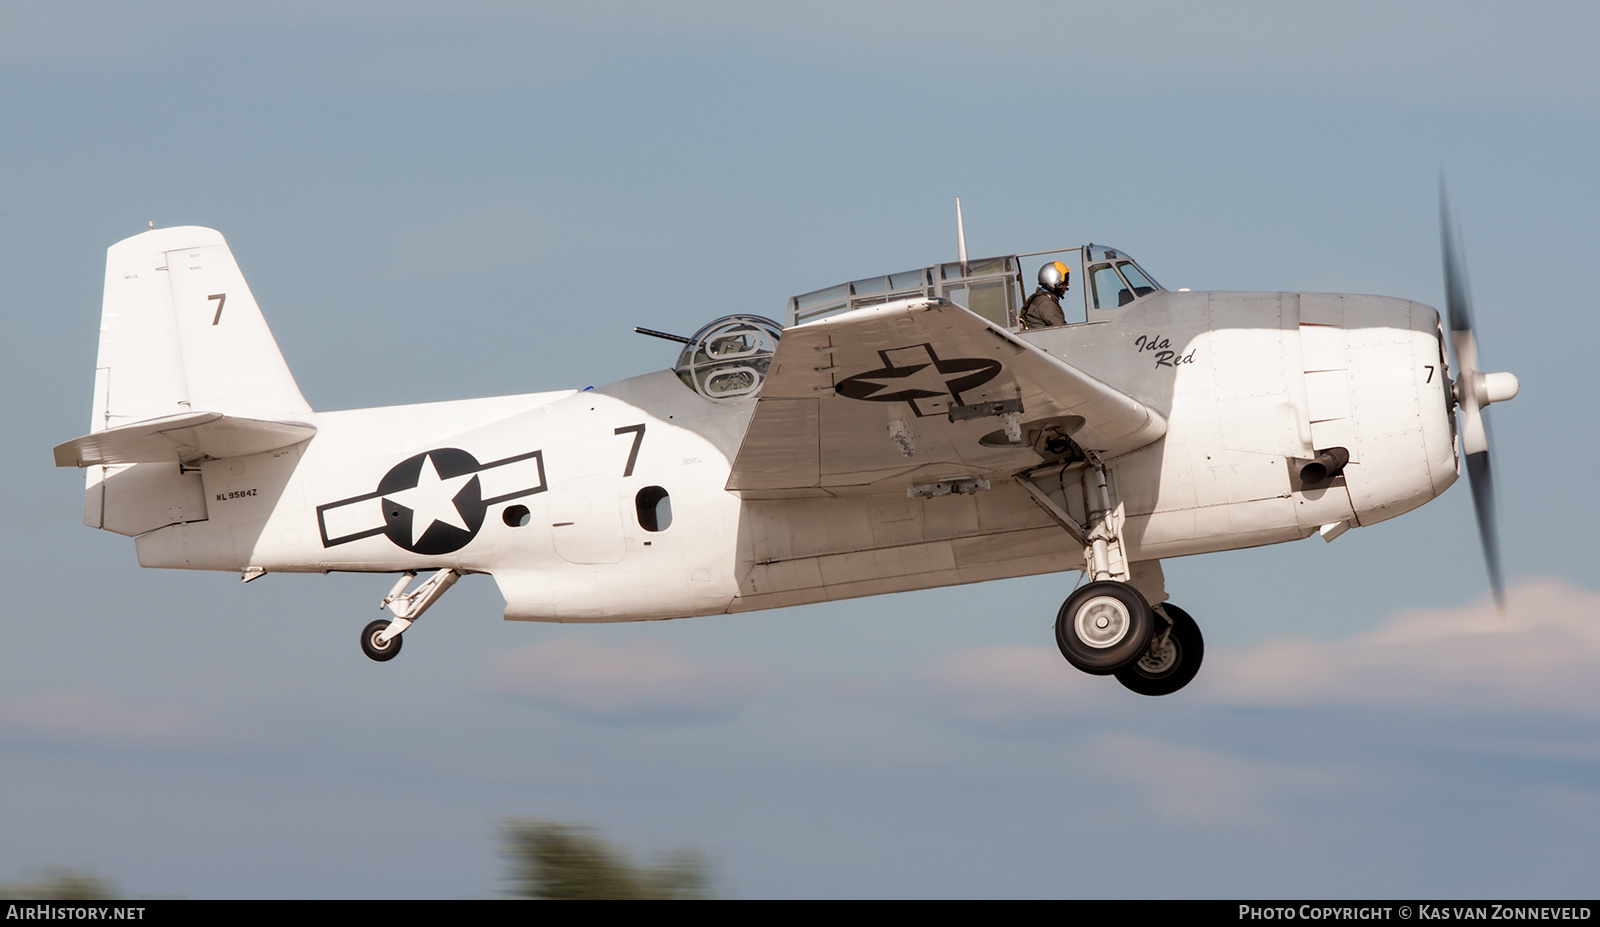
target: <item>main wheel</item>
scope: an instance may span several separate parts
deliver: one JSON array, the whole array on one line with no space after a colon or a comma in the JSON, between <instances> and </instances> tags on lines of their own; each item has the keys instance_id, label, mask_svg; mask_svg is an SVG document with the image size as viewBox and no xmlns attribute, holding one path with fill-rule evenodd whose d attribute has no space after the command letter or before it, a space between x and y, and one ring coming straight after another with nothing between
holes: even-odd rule
<instances>
[{"instance_id":1,"label":"main wheel","mask_svg":"<svg viewBox=\"0 0 1600 927\"><path fill-rule=\"evenodd\" d=\"M1075 667L1090 674L1105 675L1111 674L1138 659L1147 649L1155 621L1151 608L1139 592L1125 582L1097 581L1080 588L1066 600L1058 613L1056 631L1058 645L1065 658Z\"/></svg>"},{"instance_id":2,"label":"main wheel","mask_svg":"<svg viewBox=\"0 0 1600 927\"><path fill-rule=\"evenodd\" d=\"M1203 638L1197 624L1188 613L1170 603L1160 606L1172 621L1171 633L1165 633L1159 627L1153 635L1150 644L1140 658L1116 672L1116 678L1127 688L1142 695L1157 696L1170 694L1182 688L1195 677L1203 659L1204 647Z\"/></svg>"},{"instance_id":3,"label":"main wheel","mask_svg":"<svg viewBox=\"0 0 1600 927\"><path fill-rule=\"evenodd\" d=\"M403 635L397 635L386 642L380 641L377 636L389 626L389 621L380 619L369 623L362 632L361 639L362 649L366 656L375 661L382 662L392 659L398 654L401 648Z\"/></svg>"}]
</instances>

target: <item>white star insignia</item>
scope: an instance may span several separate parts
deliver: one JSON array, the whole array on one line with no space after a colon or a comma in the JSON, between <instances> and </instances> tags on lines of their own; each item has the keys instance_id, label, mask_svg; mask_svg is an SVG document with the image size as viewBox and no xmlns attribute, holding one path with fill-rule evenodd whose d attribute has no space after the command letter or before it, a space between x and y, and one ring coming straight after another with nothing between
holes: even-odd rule
<instances>
[{"instance_id":1,"label":"white star insignia","mask_svg":"<svg viewBox=\"0 0 1600 927\"><path fill-rule=\"evenodd\" d=\"M884 388L879 392L896 393L907 391L919 391L935 394L929 398L949 397L948 379L939 372L934 364L928 363L908 376L896 377L883 376L879 377L863 376L859 378L864 381L879 384Z\"/></svg>"},{"instance_id":2,"label":"white star insignia","mask_svg":"<svg viewBox=\"0 0 1600 927\"><path fill-rule=\"evenodd\" d=\"M470 531L453 499L463 485L471 479L472 473L446 479L441 478L431 454L425 458L415 487L387 495L387 499L411 509L413 513L412 530L412 546L416 545L436 521L465 531Z\"/></svg>"}]
</instances>

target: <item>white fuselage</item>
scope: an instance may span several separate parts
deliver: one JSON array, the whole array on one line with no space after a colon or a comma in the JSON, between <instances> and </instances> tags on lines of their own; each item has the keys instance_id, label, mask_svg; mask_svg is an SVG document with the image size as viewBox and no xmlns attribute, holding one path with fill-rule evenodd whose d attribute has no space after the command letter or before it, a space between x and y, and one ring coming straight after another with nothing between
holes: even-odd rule
<instances>
[{"instance_id":1,"label":"white fuselage","mask_svg":"<svg viewBox=\"0 0 1600 927\"><path fill-rule=\"evenodd\" d=\"M1084 552L1009 473L985 474L991 488L974 493L910 497L904 492L840 492L804 498L746 499L724 488L756 402L706 400L665 370L595 389L315 414L316 436L300 444L253 456L206 461L184 472L181 513L139 512L137 549L142 566L280 572L452 570L494 575L507 601L507 619L622 622L721 613L1082 568ZM1162 440L1107 462L1125 517L1129 560L1157 559L1300 539L1324 526L1368 524L1406 512L1442 492L1458 475L1437 312L1401 299L1323 294L1159 292L1132 305L1112 320L1024 332L1020 337L1159 411L1169 422ZM1308 488L1297 470L1320 449L1348 448L1350 462L1340 476ZM1085 507L1077 469L1034 480L1081 523Z\"/></svg>"}]
</instances>

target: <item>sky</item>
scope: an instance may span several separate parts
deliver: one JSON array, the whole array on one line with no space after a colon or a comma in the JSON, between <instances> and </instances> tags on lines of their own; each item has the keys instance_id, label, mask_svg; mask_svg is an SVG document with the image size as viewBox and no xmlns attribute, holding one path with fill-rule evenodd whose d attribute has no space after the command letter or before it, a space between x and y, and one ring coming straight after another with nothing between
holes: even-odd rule
<instances>
[{"instance_id":1,"label":"sky","mask_svg":"<svg viewBox=\"0 0 1600 927\"><path fill-rule=\"evenodd\" d=\"M1588 272L1597 249L1600 7L1585 3L844 3L18 3L0 5L0 303L6 325L3 561L11 580L0 616L0 882L59 864L93 870L135 893L205 897L488 897L505 889L498 829L518 816L584 823L641 854L697 848L728 897L1592 897L1600 843L1600 586L1589 532L1597 511L1592 371L1600 334ZM973 255L1113 243L1171 288L1367 292L1442 303L1437 196L1442 169L1464 234L1484 364L1518 374L1522 395L1491 410L1509 605L1503 620L1490 605L1466 481L1416 512L1339 537L1166 562L1166 588L1206 633L1205 667L1182 693L1153 700L1069 669L1054 648L1051 624L1075 572L742 615L595 627L507 623L489 577L466 577L410 631L400 659L375 665L356 646L390 578L140 571L130 540L81 526L81 474L52 468L50 448L87 430L106 247L155 223L222 230L312 407L330 410L597 385L671 365L674 346L632 334L633 325L685 333L732 311L779 316L791 294L954 258L954 197L960 196Z\"/></svg>"}]
</instances>

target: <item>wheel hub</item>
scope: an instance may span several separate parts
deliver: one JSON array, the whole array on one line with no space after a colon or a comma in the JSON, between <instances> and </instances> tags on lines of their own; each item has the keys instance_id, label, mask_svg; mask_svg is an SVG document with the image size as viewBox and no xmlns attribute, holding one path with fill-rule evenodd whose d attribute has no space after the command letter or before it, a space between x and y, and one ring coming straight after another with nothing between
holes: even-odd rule
<instances>
[{"instance_id":1,"label":"wheel hub","mask_svg":"<svg viewBox=\"0 0 1600 927\"><path fill-rule=\"evenodd\" d=\"M1136 664L1139 671L1150 676L1160 676L1171 671L1177 662L1178 652L1169 635L1163 635L1160 639L1152 641L1151 645Z\"/></svg>"},{"instance_id":2,"label":"wheel hub","mask_svg":"<svg viewBox=\"0 0 1600 927\"><path fill-rule=\"evenodd\" d=\"M1091 599L1080 608L1074 622L1079 639L1088 646L1103 649L1115 646L1127 635L1131 622L1126 606L1118 599L1108 596L1098 596Z\"/></svg>"}]
</instances>

